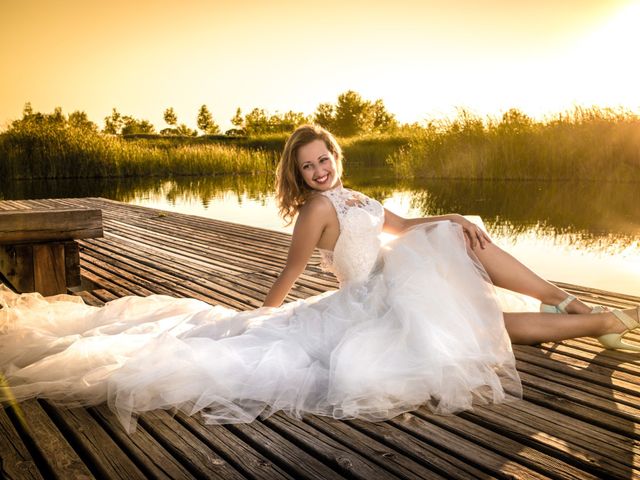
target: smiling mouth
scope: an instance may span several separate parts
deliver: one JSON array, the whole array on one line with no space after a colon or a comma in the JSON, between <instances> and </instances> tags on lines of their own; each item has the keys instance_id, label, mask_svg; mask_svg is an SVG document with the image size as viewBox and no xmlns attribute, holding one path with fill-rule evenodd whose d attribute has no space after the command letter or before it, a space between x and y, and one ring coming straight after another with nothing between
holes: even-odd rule
<instances>
[{"instance_id":1,"label":"smiling mouth","mask_svg":"<svg viewBox=\"0 0 640 480\"><path fill-rule=\"evenodd\" d=\"M329 176L329 174L324 175L313 180L317 183L323 184L324 183L328 180Z\"/></svg>"}]
</instances>

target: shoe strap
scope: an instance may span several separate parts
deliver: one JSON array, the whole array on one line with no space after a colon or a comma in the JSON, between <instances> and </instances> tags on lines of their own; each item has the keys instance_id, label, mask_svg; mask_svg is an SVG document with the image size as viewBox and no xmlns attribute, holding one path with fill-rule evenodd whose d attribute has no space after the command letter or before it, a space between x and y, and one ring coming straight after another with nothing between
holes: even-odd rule
<instances>
[{"instance_id":1,"label":"shoe strap","mask_svg":"<svg viewBox=\"0 0 640 480\"><path fill-rule=\"evenodd\" d=\"M575 296L570 294L563 301L557 305L557 308L563 313L567 313L566 310L566 306L567 308L568 304L577 299L576 298Z\"/></svg>"},{"instance_id":2,"label":"shoe strap","mask_svg":"<svg viewBox=\"0 0 640 480\"><path fill-rule=\"evenodd\" d=\"M612 310L612 313L623 323L624 323L628 330L631 330L638 327L640 324L639 322L623 312L619 310Z\"/></svg>"}]
</instances>

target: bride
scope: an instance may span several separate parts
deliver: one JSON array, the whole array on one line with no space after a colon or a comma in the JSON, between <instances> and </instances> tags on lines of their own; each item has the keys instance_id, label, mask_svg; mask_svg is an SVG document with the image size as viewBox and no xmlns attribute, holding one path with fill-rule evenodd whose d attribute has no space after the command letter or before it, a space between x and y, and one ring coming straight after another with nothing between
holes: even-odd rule
<instances>
[{"instance_id":1,"label":"bride","mask_svg":"<svg viewBox=\"0 0 640 480\"><path fill-rule=\"evenodd\" d=\"M435 413L451 413L471 408L474 403L494 403L521 397L521 387L510 343L529 344L585 336L597 337L604 347L640 351L640 347L622 342L625 333L640 326L637 309L607 311L601 307L592 308L537 275L494 244L482 229L458 214L407 220L384 209L378 201L342 186L342 151L332 135L318 126L303 125L287 141L277 170L277 194L282 216L287 222L296 219L286 265L265 298L263 308L241 312L191 299L182 299L159 295L122 297L100 308L85 305L80 298L67 295L44 298L38 294L17 295L4 288L0 290L0 370L7 386L0 388L0 402L42 397L66 406L93 405L107 401L129 433L135 431L137 414L159 408L180 410L191 416L199 411L206 423L248 422L281 410L294 417L310 414L378 421L427 404ZM334 273L340 284L339 290L281 305L316 247L320 251L323 268ZM507 309L531 309L531 297L542 301L541 312L502 312ZM382 246L379 235L384 230L398 237Z\"/></svg>"}]
</instances>

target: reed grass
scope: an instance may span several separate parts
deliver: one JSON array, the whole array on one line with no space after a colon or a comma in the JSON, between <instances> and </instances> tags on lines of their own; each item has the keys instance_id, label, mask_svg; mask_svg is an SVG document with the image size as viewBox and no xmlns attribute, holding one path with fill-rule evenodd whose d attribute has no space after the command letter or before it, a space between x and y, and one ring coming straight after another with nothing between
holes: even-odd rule
<instances>
[{"instance_id":1,"label":"reed grass","mask_svg":"<svg viewBox=\"0 0 640 480\"><path fill-rule=\"evenodd\" d=\"M158 142L154 144L142 139L129 140L71 127L59 127L48 125L24 126L20 129L7 132L0 136L0 177L22 179L145 176L166 176L254 173L272 172L278 159L272 152L263 150L251 150L237 146L215 143L196 145L185 143Z\"/></svg>"},{"instance_id":2,"label":"reed grass","mask_svg":"<svg viewBox=\"0 0 640 480\"><path fill-rule=\"evenodd\" d=\"M621 181L640 181L640 116L627 111L593 107L586 108L577 107L573 110L536 122L517 110L510 110L500 118L480 118L462 109L454 120L433 121L424 126L404 126L389 134L378 134L338 139L344 151L346 166L368 167L389 166L396 178L551 179L575 179ZM165 137L148 135L125 138L107 135L63 123L21 121L0 136L0 177L5 178L57 178L206 175L240 173L273 173L288 134L274 134L249 137Z\"/></svg>"},{"instance_id":3,"label":"reed grass","mask_svg":"<svg viewBox=\"0 0 640 480\"><path fill-rule=\"evenodd\" d=\"M413 129L409 143L388 157L387 162L399 178L463 178L486 179L573 179L619 181L640 180L640 116L627 111L610 109L577 107L573 110L557 115L542 122L536 122L516 110L511 110L498 120L490 118L483 119L463 111L452 121L432 122L425 128Z\"/></svg>"}]
</instances>

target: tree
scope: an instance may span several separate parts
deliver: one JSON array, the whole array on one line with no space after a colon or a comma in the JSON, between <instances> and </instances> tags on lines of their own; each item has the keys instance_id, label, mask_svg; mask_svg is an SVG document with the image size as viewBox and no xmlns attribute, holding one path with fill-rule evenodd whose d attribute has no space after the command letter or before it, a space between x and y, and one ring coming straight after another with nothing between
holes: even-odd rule
<instances>
[{"instance_id":1,"label":"tree","mask_svg":"<svg viewBox=\"0 0 640 480\"><path fill-rule=\"evenodd\" d=\"M250 135L275 133L290 132L300 125L311 122L309 117L300 112L288 111L282 114L277 112L274 114L269 114L263 109L259 108L255 108L243 117L241 109L237 108L235 116L230 120L235 128L227 131L226 134L231 135L245 134Z\"/></svg>"},{"instance_id":2,"label":"tree","mask_svg":"<svg viewBox=\"0 0 640 480\"><path fill-rule=\"evenodd\" d=\"M339 95L335 111L335 121L334 130L338 135L347 136L351 136L370 131L372 126L372 119L370 113L370 103L363 100L357 92L351 90Z\"/></svg>"},{"instance_id":3,"label":"tree","mask_svg":"<svg viewBox=\"0 0 640 480\"><path fill-rule=\"evenodd\" d=\"M177 116L173 108L169 106L164 112L163 118L168 125L171 126L175 127L177 124Z\"/></svg>"},{"instance_id":4,"label":"tree","mask_svg":"<svg viewBox=\"0 0 640 480\"><path fill-rule=\"evenodd\" d=\"M220 132L219 126L214 122L212 115L204 103L200 108L198 113L197 120L197 125L200 130L205 134L219 134Z\"/></svg>"},{"instance_id":5,"label":"tree","mask_svg":"<svg viewBox=\"0 0 640 480\"><path fill-rule=\"evenodd\" d=\"M498 126L500 132L521 133L530 129L533 124L533 119L516 108L512 108L503 114L500 124Z\"/></svg>"},{"instance_id":6,"label":"tree","mask_svg":"<svg viewBox=\"0 0 640 480\"><path fill-rule=\"evenodd\" d=\"M290 132L299 126L310 122L310 118L299 112L287 111L281 116L272 116L270 122L274 129L279 132Z\"/></svg>"},{"instance_id":7,"label":"tree","mask_svg":"<svg viewBox=\"0 0 640 480\"><path fill-rule=\"evenodd\" d=\"M329 130L333 131L335 124L335 108L333 104L327 103L322 103L318 105L318 106L314 115L314 122L319 125Z\"/></svg>"},{"instance_id":8,"label":"tree","mask_svg":"<svg viewBox=\"0 0 640 480\"><path fill-rule=\"evenodd\" d=\"M386 132L395 129L398 125L394 115L386 111L386 109L381 99L377 99L370 107L370 113L372 117L372 130L378 132Z\"/></svg>"},{"instance_id":9,"label":"tree","mask_svg":"<svg viewBox=\"0 0 640 480\"><path fill-rule=\"evenodd\" d=\"M329 103L321 103L317 108L314 114L314 121L321 126L330 130L337 135L348 136L374 132L385 132L395 129L398 125L394 115L387 112L382 100L378 98L374 103L363 99L357 92L350 90L339 95L337 105L333 105Z\"/></svg>"},{"instance_id":10,"label":"tree","mask_svg":"<svg viewBox=\"0 0 640 480\"><path fill-rule=\"evenodd\" d=\"M26 102L23 108L23 118L26 117L27 117L33 114L33 109L31 103L32 102Z\"/></svg>"},{"instance_id":11,"label":"tree","mask_svg":"<svg viewBox=\"0 0 640 480\"><path fill-rule=\"evenodd\" d=\"M183 123L178 126L175 130L175 134L177 135L186 136L197 136L197 131L195 130L190 129L187 125Z\"/></svg>"},{"instance_id":12,"label":"tree","mask_svg":"<svg viewBox=\"0 0 640 480\"><path fill-rule=\"evenodd\" d=\"M269 129L269 120L266 113L264 109L255 108L246 115L244 120L246 133L250 135L251 134L257 134L268 133Z\"/></svg>"},{"instance_id":13,"label":"tree","mask_svg":"<svg viewBox=\"0 0 640 480\"><path fill-rule=\"evenodd\" d=\"M55 107L53 114L49 114L49 119L54 123L60 126L65 125L66 123L66 119L62 111L62 107L58 106L59 107Z\"/></svg>"},{"instance_id":14,"label":"tree","mask_svg":"<svg viewBox=\"0 0 640 480\"><path fill-rule=\"evenodd\" d=\"M232 125L238 129L243 129L244 127L244 121L240 107L238 107L234 116L231 120Z\"/></svg>"},{"instance_id":15,"label":"tree","mask_svg":"<svg viewBox=\"0 0 640 480\"><path fill-rule=\"evenodd\" d=\"M124 126L123 126L121 131L122 135L141 134L151 134L155 133L155 128L149 121L145 120L138 120L131 116L124 116L122 118Z\"/></svg>"},{"instance_id":16,"label":"tree","mask_svg":"<svg viewBox=\"0 0 640 480\"><path fill-rule=\"evenodd\" d=\"M74 111L68 115L68 125L73 127L87 131L97 132L98 128L96 124L88 119L86 112L82 111Z\"/></svg>"},{"instance_id":17,"label":"tree","mask_svg":"<svg viewBox=\"0 0 640 480\"><path fill-rule=\"evenodd\" d=\"M105 117L105 126L103 130L104 133L115 135L122 133L122 129L124 125L124 121L121 114L114 107L110 116Z\"/></svg>"}]
</instances>

